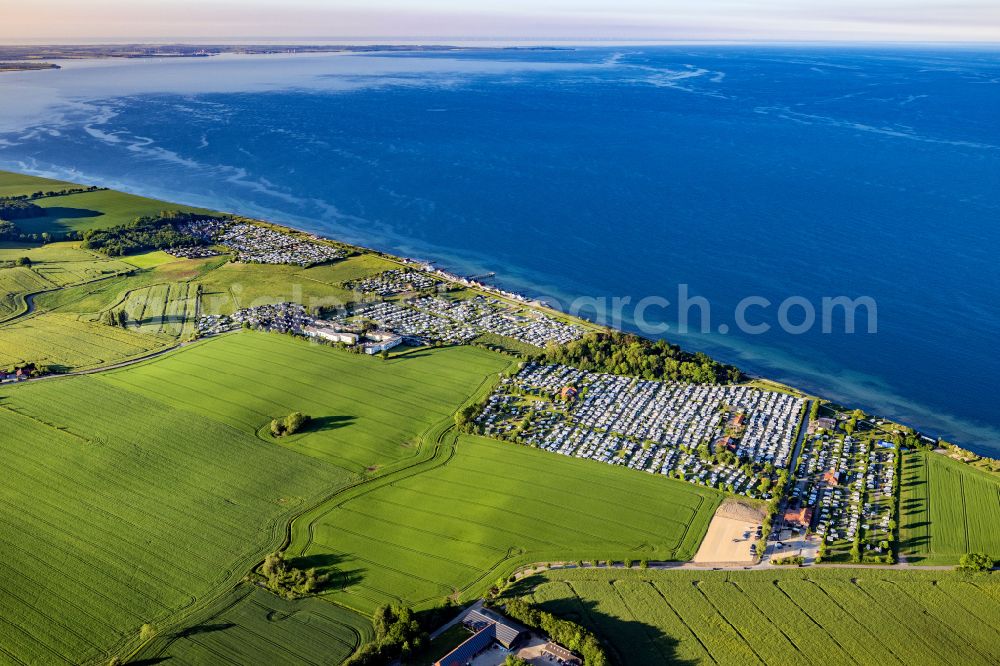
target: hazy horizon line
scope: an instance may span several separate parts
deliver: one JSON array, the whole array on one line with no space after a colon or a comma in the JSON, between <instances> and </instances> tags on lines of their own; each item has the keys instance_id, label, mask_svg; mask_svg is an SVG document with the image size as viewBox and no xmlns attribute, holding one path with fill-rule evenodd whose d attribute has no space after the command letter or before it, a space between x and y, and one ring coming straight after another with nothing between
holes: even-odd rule
<instances>
[{"instance_id":1,"label":"hazy horizon line","mask_svg":"<svg viewBox=\"0 0 1000 666\"><path fill-rule=\"evenodd\" d=\"M113 45L160 46L176 45L195 46L227 45L232 46L280 45L297 46L381 46L385 45L444 46L460 46L477 43L543 46L632 45L670 44L675 45L830 45L853 46L989 46L1000 47L999 40L917 40L895 39L876 40L866 39L849 40L841 39L723 39L621 38L617 37L590 38L462 37L402 37L376 36L354 37L278 37L261 35L246 37L192 37L188 36L123 38L99 37L76 39L37 37L7 39L0 37L0 45L13 46L90 46Z\"/></svg>"}]
</instances>

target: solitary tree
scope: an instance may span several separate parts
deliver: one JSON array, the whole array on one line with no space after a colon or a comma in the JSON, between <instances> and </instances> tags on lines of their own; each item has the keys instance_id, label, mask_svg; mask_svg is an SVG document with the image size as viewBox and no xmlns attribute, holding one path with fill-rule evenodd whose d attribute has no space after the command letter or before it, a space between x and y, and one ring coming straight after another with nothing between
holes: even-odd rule
<instances>
[{"instance_id":1,"label":"solitary tree","mask_svg":"<svg viewBox=\"0 0 1000 666\"><path fill-rule=\"evenodd\" d=\"M293 434L302 429L309 421L311 418L300 412L293 412L286 417L285 422L285 429L288 434Z\"/></svg>"},{"instance_id":2,"label":"solitary tree","mask_svg":"<svg viewBox=\"0 0 1000 666\"><path fill-rule=\"evenodd\" d=\"M971 572L982 572L991 570L994 565L993 559L985 553L970 553L963 555L960 559L958 569L962 571Z\"/></svg>"}]
</instances>

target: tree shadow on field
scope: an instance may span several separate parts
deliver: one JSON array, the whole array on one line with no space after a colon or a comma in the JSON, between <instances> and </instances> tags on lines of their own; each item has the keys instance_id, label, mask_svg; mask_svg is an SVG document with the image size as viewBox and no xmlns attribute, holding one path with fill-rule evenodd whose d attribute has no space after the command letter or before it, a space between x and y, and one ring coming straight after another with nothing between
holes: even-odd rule
<instances>
[{"instance_id":1,"label":"tree shadow on field","mask_svg":"<svg viewBox=\"0 0 1000 666\"><path fill-rule=\"evenodd\" d=\"M406 351L391 355L389 360L394 361L402 361L414 359L430 357L431 355L426 348L422 347L411 351Z\"/></svg>"},{"instance_id":2,"label":"tree shadow on field","mask_svg":"<svg viewBox=\"0 0 1000 666\"><path fill-rule=\"evenodd\" d=\"M346 569L341 566L346 559L346 555L330 553L316 553L288 559L288 565L301 570L315 569L319 575L328 575L331 579L323 586L324 590L342 589L358 583L363 579L364 569Z\"/></svg>"},{"instance_id":3,"label":"tree shadow on field","mask_svg":"<svg viewBox=\"0 0 1000 666\"><path fill-rule=\"evenodd\" d=\"M98 217L105 214L101 211L83 208L63 207L48 207L44 209L46 214L41 217L31 218L26 219L42 219L42 217L55 219L74 219Z\"/></svg>"},{"instance_id":4,"label":"tree shadow on field","mask_svg":"<svg viewBox=\"0 0 1000 666\"><path fill-rule=\"evenodd\" d=\"M635 664L669 664L681 666L694 666L699 662L680 658L678 654L679 640L664 632L662 628L641 621L613 616L599 610L595 601L574 597L572 599L552 600L534 603L535 607L558 617L578 623L593 632L600 640L613 664L620 666L631 666ZM520 580L508 589L504 596L522 596L531 594L535 586L546 581L544 577L532 576Z\"/></svg>"},{"instance_id":5,"label":"tree shadow on field","mask_svg":"<svg viewBox=\"0 0 1000 666\"><path fill-rule=\"evenodd\" d=\"M148 658L124 662L129 666L151 666L173 659L169 656L162 657L158 657Z\"/></svg>"},{"instance_id":6,"label":"tree shadow on field","mask_svg":"<svg viewBox=\"0 0 1000 666\"><path fill-rule=\"evenodd\" d=\"M220 623L195 625L190 627L185 628L175 634L177 638L186 638L200 634L210 633L225 630L237 626L234 622L221 622Z\"/></svg>"},{"instance_id":7,"label":"tree shadow on field","mask_svg":"<svg viewBox=\"0 0 1000 666\"><path fill-rule=\"evenodd\" d=\"M356 417L347 415L333 415L331 416L323 416L312 418L309 422L307 426L300 431L304 433L328 431L338 429L352 424L356 421Z\"/></svg>"}]
</instances>

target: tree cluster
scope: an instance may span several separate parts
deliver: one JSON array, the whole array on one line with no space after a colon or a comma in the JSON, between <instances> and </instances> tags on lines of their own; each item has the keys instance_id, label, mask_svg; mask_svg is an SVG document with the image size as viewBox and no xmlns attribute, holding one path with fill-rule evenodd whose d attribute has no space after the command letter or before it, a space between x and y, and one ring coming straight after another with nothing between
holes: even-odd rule
<instances>
[{"instance_id":1,"label":"tree cluster","mask_svg":"<svg viewBox=\"0 0 1000 666\"><path fill-rule=\"evenodd\" d=\"M11 220L0 219L0 241L13 241L43 243L44 244L58 240L63 240L67 241L83 239L83 233L72 230L59 234L53 234L48 232L25 234Z\"/></svg>"},{"instance_id":2,"label":"tree cluster","mask_svg":"<svg viewBox=\"0 0 1000 666\"><path fill-rule=\"evenodd\" d=\"M544 362L571 365L587 371L603 372L640 377L649 380L668 380L693 383L720 384L738 382L743 378L742 372L735 367L719 363L701 352L691 353L663 340L653 341L636 335L615 331L590 334L564 345L549 345L544 354Z\"/></svg>"},{"instance_id":3,"label":"tree cluster","mask_svg":"<svg viewBox=\"0 0 1000 666\"><path fill-rule=\"evenodd\" d=\"M987 553L968 553L961 556L959 561L958 570L965 572L983 572L990 571L994 565L994 561Z\"/></svg>"},{"instance_id":4,"label":"tree cluster","mask_svg":"<svg viewBox=\"0 0 1000 666\"><path fill-rule=\"evenodd\" d=\"M188 221L205 218L203 216L175 211L163 211L156 217L145 216L137 218L129 223L104 229L89 230L83 234L83 248L97 250L109 256L120 256L155 250L202 245L200 240L179 230L179 225Z\"/></svg>"},{"instance_id":5,"label":"tree cluster","mask_svg":"<svg viewBox=\"0 0 1000 666\"><path fill-rule=\"evenodd\" d=\"M398 605L378 607L372 618L375 634L374 640L364 645L345 662L345 666L363 666L388 664L400 659L404 659L422 646L427 638L411 608Z\"/></svg>"},{"instance_id":6,"label":"tree cluster","mask_svg":"<svg viewBox=\"0 0 1000 666\"><path fill-rule=\"evenodd\" d=\"M75 187L65 188L60 190L36 191L30 194L16 195L0 198L0 203L10 201L29 201L43 198L83 193L96 191L107 190L108 188L93 186L79 186Z\"/></svg>"},{"instance_id":7,"label":"tree cluster","mask_svg":"<svg viewBox=\"0 0 1000 666\"><path fill-rule=\"evenodd\" d=\"M125 309L121 309L119 310L109 310L104 312L101 317L101 322L106 325L115 327L126 328L129 321L129 317Z\"/></svg>"},{"instance_id":8,"label":"tree cluster","mask_svg":"<svg viewBox=\"0 0 1000 666\"><path fill-rule=\"evenodd\" d=\"M537 608L523 598L516 598L507 601L504 608L505 613L514 619L528 626L543 632L553 641L581 655L586 666L607 666L609 659L603 647L595 635L577 623L563 619Z\"/></svg>"},{"instance_id":9,"label":"tree cluster","mask_svg":"<svg viewBox=\"0 0 1000 666\"><path fill-rule=\"evenodd\" d=\"M268 589L286 598L294 598L314 593L329 581L329 576L325 574L318 574L315 568L310 568L304 571L295 567L288 562L279 551L266 556L265 560L259 570L262 581Z\"/></svg>"},{"instance_id":10,"label":"tree cluster","mask_svg":"<svg viewBox=\"0 0 1000 666\"><path fill-rule=\"evenodd\" d=\"M457 412L454 417L456 425L459 431L468 433L473 431L475 419L482 408L482 404L473 404L464 407Z\"/></svg>"},{"instance_id":11,"label":"tree cluster","mask_svg":"<svg viewBox=\"0 0 1000 666\"><path fill-rule=\"evenodd\" d=\"M13 220L29 218L40 217L45 215L45 210L38 205L22 199L4 198L0 200L0 219L7 220Z\"/></svg>"},{"instance_id":12,"label":"tree cluster","mask_svg":"<svg viewBox=\"0 0 1000 666\"><path fill-rule=\"evenodd\" d=\"M294 412L281 419L273 419L270 426L270 431L274 437L279 437L296 433L306 426L312 418L300 412Z\"/></svg>"}]
</instances>

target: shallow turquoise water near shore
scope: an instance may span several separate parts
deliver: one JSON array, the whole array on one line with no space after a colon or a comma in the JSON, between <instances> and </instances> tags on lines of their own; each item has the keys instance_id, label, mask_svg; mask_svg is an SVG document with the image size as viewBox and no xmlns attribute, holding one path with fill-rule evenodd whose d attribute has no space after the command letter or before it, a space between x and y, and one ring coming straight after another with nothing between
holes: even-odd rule
<instances>
[{"instance_id":1,"label":"shallow turquoise water near shore","mask_svg":"<svg viewBox=\"0 0 1000 666\"><path fill-rule=\"evenodd\" d=\"M72 64L58 71L7 75L0 82L0 166L85 180L170 199L259 215L369 245L434 260L467 275L496 270L502 282L567 306L578 297L630 297L626 311L643 297L661 296L676 304L680 284L711 302L709 332L679 334L676 307L651 307L646 313L673 326L664 335L765 375L894 416L983 452L1000 454L1000 413L993 393L1000 366L994 347L1000 324L1000 273L993 258L1000 230L1000 53L944 50L777 49L730 47L636 48L370 56L323 56ZM799 296L819 309L822 297L871 297L878 304L877 333L847 334L820 330L791 335L778 327L777 304ZM765 297L774 306L754 309L748 318L773 326L762 336L739 332L733 313L742 298Z\"/></svg>"}]
</instances>

